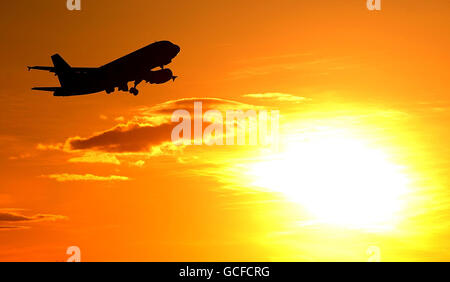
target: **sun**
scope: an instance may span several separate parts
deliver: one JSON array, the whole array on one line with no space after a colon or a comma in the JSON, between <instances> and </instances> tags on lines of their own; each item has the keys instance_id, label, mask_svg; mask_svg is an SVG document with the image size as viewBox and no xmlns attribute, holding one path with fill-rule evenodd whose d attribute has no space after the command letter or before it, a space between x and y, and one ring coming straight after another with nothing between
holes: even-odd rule
<instances>
[{"instance_id":1,"label":"sun","mask_svg":"<svg viewBox=\"0 0 450 282\"><path fill-rule=\"evenodd\" d=\"M386 153L379 149L370 147L366 142L350 134L330 129L324 129L317 132L299 135L289 138L284 150L251 164L247 171L252 180L254 186L264 188L281 193L290 201L300 204L309 212L316 222L339 225L348 227L374 230L391 229L397 221L404 204L402 198L408 191L408 177L403 171L403 167L396 165Z\"/></svg>"}]
</instances>

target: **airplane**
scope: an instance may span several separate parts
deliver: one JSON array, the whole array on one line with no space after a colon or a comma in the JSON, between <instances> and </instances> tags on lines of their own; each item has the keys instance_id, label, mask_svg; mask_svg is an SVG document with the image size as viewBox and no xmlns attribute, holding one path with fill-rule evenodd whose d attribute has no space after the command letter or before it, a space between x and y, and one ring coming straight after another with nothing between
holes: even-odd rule
<instances>
[{"instance_id":1,"label":"airplane","mask_svg":"<svg viewBox=\"0 0 450 282\"><path fill-rule=\"evenodd\" d=\"M164 66L172 62L180 51L180 47L168 41L158 41L127 55L107 64L97 68L79 67L72 67L58 54L51 56L54 67L44 66L28 66L28 70L42 70L52 72L58 77L61 87L33 87L32 90L46 91L53 92L53 96L70 96L91 94L104 91L108 94L114 92L116 87L121 91L127 91L136 96L139 92L137 88L138 84L143 81L153 84L161 84L171 80L175 81L176 78L170 69L164 68ZM134 87L128 89L128 82L134 81ZM161 68L157 70L152 70L158 67Z\"/></svg>"}]
</instances>

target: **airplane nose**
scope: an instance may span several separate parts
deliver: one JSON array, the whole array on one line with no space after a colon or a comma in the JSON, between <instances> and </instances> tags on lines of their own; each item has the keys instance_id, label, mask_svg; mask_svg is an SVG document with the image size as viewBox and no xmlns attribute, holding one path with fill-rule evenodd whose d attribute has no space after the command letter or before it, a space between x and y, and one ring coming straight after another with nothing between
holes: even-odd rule
<instances>
[{"instance_id":1,"label":"airplane nose","mask_svg":"<svg viewBox=\"0 0 450 282\"><path fill-rule=\"evenodd\" d=\"M175 52L175 56L176 55L180 52L181 48L177 45L175 45L174 43L173 48Z\"/></svg>"}]
</instances>

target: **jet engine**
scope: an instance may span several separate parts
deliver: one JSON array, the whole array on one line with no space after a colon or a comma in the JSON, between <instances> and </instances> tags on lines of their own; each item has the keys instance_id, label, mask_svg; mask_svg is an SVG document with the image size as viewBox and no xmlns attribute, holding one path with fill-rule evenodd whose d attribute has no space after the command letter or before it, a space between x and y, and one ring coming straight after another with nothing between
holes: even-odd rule
<instances>
[{"instance_id":1,"label":"jet engine","mask_svg":"<svg viewBox=\"0 0 450 282\"><path fill-rule=\"evenodd\" d=\"M162 69L160 70L152 71L146 76L145 81L152 84L161 84L166 82L172 79L174 81L177 77L176 75L175 77L170 69Z\"/></svg>"}]
</instances>

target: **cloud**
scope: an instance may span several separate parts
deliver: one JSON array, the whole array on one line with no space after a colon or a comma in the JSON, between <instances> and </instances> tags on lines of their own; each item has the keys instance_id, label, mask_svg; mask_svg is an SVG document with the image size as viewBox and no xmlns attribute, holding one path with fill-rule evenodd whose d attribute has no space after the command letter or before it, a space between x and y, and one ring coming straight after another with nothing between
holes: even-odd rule
<instances>
[{"instance_id":1,"label":"cloud","mask_svg":"<svg viewBox=\"0 0 450 282\"><path fill-rule=\"evenodd\" d=\"M53 221L67 219L66 216L50 214L38 214L30 216L24 215L19 213L20 209L0 209L0 231L18 230L23 229L27 229L30 227L26 226L11 225L8 224L22 223L40 222L47 221ZM8 225L1 225L6 222Z\"/></svg>"},{"instance_id":2,"label":"cloud","mask_svg":"<svg viewBox=\"0 0 450 282\"><path fill-rule=\"evenodd\" d=\"M74 157L68 160L69 162L76 163L104 163L120 165L120 162L114 154L101 153L93 152L86 152L86 153L79 157Z\"/></svg>"},{"instance_id":3,"label":"cloud","mask_svg":"<svg viewBox=\"0 0 450 282\"><path fill-rule=\"evenodd\" d=\"M88 137L74 137L67 139L64 146L54 145L49 147L67 148L64 150L75 151L87 150L114 153L130 153L147 152L155 155L170 154L182 148L178 146L173 147L168 145L171 141L171 134L175 124L170 121L173 111L180 109L184 109L188 111L193 115L194 107L194 102L202 102L203 113L211 108L219 111L236 110L261 109L261 106L256 106L234 101L216 98L184 98L163 103L150 107L143 107L139 109L137 114L127 123L121 123L112 128ZM96 158L93 154L83 158L75 158L75 161L90 160L93 162ZM104 163L112 160L109 158L103 158Z\"/></svg>"},{"instance_id":4,"label":"cloud","mask_svg":"<svg viewBox=\"0 0 450 282\"><path fill-rule=\"evenodd\" d=\"M347 69L360 67L358 65L349 63L349 61L355 61L355 59L349 56L337 57L317 57L310 53L300 54L292 54L280 55L272 57L266 57L262 59L244 62L241 63L241 67L229 73L231 79L243 79L255 76L261 76L270 75L274 73L292 73L294 70L297 75L313 76L318 75L325 75L329 73L340 71Z\"/></svg>"},{"instance_id":5,"label":"cloud","mask_svg":"<svg viewBox=\"0 0 450 282\"><path fill-rule=\"evenodd\" d=\"M18 230L23 229L27 229L30 227L22 226L0 226L0 231Z\"/></svg>"},{"instance_id":6,"label":"cloud","mask_svg":"<svg viewBox=\"0 0 450 282\"><path fill-rule=\"evenodd\" d=\"M138 161L131 163L130 164L134 166L141 167L143 167L145 165L145 161L141 160L138 160Z\"/></svg>"},{"instance_id":7,"label":"cloud","mask_svg":"<svg viewBox=\"0 0 450 282\"><path fill-rule=\"evenodd\" d=\"M59 215L43 214L39 214L32 216L26 216L15 212L1 211L0 212L0 222L25 222L46 221L54 221L60 219L65 219L66 217Z\"/></svg>"},{"instance_id":8,"label":"cloud","mask_svg":"<svg viewBox=\"0 0 450 282\"><path fill-rule=\"evenodd\" d=\"M114 175L108 176L99 176L91 174L83 174L85 175L77 174L73 174L64 173L60 174L56 174L46 175L41 176L46 178L53 179L59 182L78 181L125 181L130 180L128 177L124 176L118 176Z\"/></svg>"},{"instance_id":9,"label":"cloud","mask_svg":"<svg viewBox=\"0 0 450 282\"><path fill-rule=\"evenodd\" d=\"M31 157L31 154L29 153L23 153L25 154L21 154L17 156L13 156L9 157L9 160L19 160L26 159Z\"/></svg>"},{"instance_id":10,"label":"cloud","mask_svg":"<svg viewBox=\"0 0 450 282\"><path fill-rule=\"evenodd\" d=\"M59 150L63 150L64 146L64 144L63 143L51 144L43 144L39 143L36 148L39 150L44 151Z\"/></svg>"},{"instance_id":11,"label":"cloud","mask_svg":"<svg viewBox=\"0 0 450 282\"><path fill-rule=\"evenodd\" d=\"M149 107L140 107L131 111L131 115L127 113L127 118L114 119L118 123L111 128L85 136L77 136L69 137L65 141L52 144L38 144L37 149L44 151L59 151L70 154L69 163L98 163L119 165L125 163L131 166L143 167L147 159L158 156L173 156L185 150L186 146L173 144L171 138L173 128L178 124L171 121L173 111L182 109L188 111L191 115L191 120L193 124L194 102L202 102L203 113L213 109L222 112L224 117L227 110L239 110L243 111L252 110L265 110L265 106L257 106L240 102L218 98L197 98L193 97L168 101ZM43 176L60 182L73 181L124 181L129 179L124 176L98 176L91 174L76 174L63 173ZM219 133L215 138L222 138ZM203 128L210 124L205 122ZM190 138L195 138L193 133Z\"/></svg>"},{"instance_id":12,"label":"cloud","mask_svg":"<svg viewBox=\"0 0 450 282\"><path fill-rule=\"evenodd\" d=\"M167 113L172 114L173 111L180 109L193 110L194 106L194 102L202 102L202 106L204 110L213 109L221 111L232 110L237 110L254 109L258 107L256 106L236 101L218 98L198 98L192 97L190 98L184 98L165 102L146 109L145 107L140 109L148 110L143 113L157 113L162 114Z\"/></svg>"},{"instance_id":13,"label":"cloud","mask_svg":"<svg viewBox=\"0 0 450 282\"><path fill-rule=\"evenodd\" d=\"M68 141L71 150L84 150L89 149L107 152L114 152L118 153L123 152L136 152L149 151L151 146L160 144L166 141L170 138L173 125L169 124L165 124L158 126L150 126L134 123L130 123L125 125L119 125L107 131L85 138L78 137L70 138Z\"/></svg>"},{"instance_id":14,"label":"cloud","mask_svg":"<svg viewBox=\"0 0 450 282\"><path fill-rule=\"evenodd\" d=\"M195 102L202 102L202 109L204 112L212 109L224 112L228 110L242 110L244 111L252 109L254 110L265 109L261 106L257 106L236 101L217 98L198 98L192 97L190 98L185 98L164 102L151 107L141 107L138 111L138 115L134 117L134 121L139 122L145 122L154 125L159 125L165 123L169 123L173 112L176 110L183 109L188 111L193 114Z\"/></svg>"},{"instance_id":15,"label":"cloud","mask_svg":"<svg viewBox=\"0 0 450 282\"><path fill-rule=\"evenodd\" d=\"M281 93L273 92L275 93L266 93L250 94L246 94L241 97L245 97L263 99L267 99L285 102L291 102L298 103L307 101L312 99L306 97L296 96L291 94Z\"/></svg>"}]
</instances>

